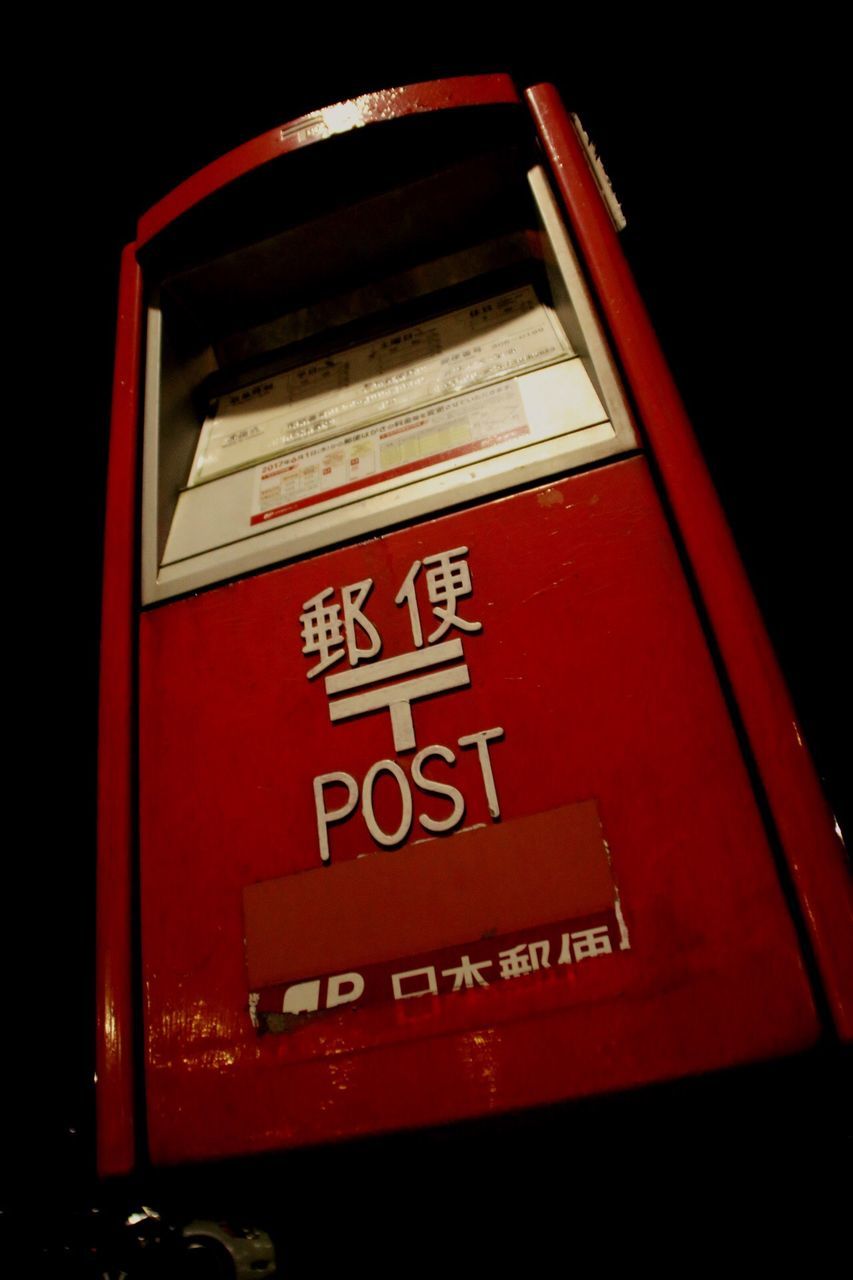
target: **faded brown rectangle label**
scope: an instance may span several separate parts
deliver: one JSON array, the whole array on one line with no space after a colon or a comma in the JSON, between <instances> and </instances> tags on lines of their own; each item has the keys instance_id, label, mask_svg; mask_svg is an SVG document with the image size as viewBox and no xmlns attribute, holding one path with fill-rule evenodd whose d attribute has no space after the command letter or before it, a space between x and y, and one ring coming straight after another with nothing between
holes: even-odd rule
<instances>
[{"instance_id":1,"label":"faded brown rectangle label","mask_svg":"<svg viewBox=\"0 0 853 1280\"><path fill-rule=\"evenodd\" d=\"M594 917L614 910L616 894L596 804L591 800L495 825L473 829L392 852L379 852L351 861L249 886L243 891L249 988L256 989L362 968L403 957L428 953L489 937L501 937L552 922Z\"/></svg>"}]
</instances>

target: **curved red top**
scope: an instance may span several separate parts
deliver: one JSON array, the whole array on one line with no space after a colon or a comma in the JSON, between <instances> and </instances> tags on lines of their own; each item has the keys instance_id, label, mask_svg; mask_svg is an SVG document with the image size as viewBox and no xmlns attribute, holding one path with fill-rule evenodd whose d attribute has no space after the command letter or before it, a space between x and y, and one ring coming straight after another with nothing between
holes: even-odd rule
<instances>
[{"instance_id":1,"label":"curved red top","mask_svg":"<svg viewBox=\"0 0 853 1280\"><path fill-rule=\"evenodd\" d=\"M183 182L144 214L138 224L138 246L148 242L176 218L213 193L241 176L279 156L353 129L410 115L452 108L521 103L513 81L504 73L456 77L374 92L315 111L268 131L225 154Z\"/></svg>"}]
</instances>

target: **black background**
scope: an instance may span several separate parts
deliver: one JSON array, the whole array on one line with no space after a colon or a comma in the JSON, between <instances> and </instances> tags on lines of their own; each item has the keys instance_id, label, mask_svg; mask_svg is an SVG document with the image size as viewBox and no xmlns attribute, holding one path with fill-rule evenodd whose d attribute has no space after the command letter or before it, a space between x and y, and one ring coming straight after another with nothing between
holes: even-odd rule
<instances>
[{"instance_id":1,"label":"black background","mask_svg":"<svg viewBox=\"0 0 853 1280\"><path fill-rule=\"evenodd\" d=\"M95 759L101 534L118 261L139 214L191 172L247 138L314 108L361 92L451 74L508 69L520 86L553 79L597 145L629 221L623 243L700 439L835 810L845 819L842 712L848 644L846 457L841 444L849 417L838 318L842 203L831 56L833 37L695 24L621 31L573 21L558 37L540 15L537 28L475 35L442 16L440 37L427 38L422 14L405 38L399 12L389 25L374 13L333 38L319 17L297 28L286 16L241 17L236 27L176 46L168 29L152 33L129 54L127 37L104 31L97 55L77 31L52 29L50 54L22 53L25 87L9 132L7 278L16 284L9 299L6 377L7 492L13 517L7 542L8 860L11 869L4 990L7 1062L17 1070L8 1091L5 1220L39 1236L43 1219L108 1194L93 1181L92 1095ZM711 1167L725 1164L741 1195L770 1183L781 1222L788 1198L812 1189L809 1213L834 1222L831 1165L849 1143L850 1120L842 1115L841 1058L830 1040L806 1060L568 1109L459 1141L483 1160L498 1147L513 1151L535 1182L542 1154L583 1134L602 1193L624 1206L636 1194L652 1225L689 1201L704 1226L732 1221L732 1203ZM644 1172L653 1168L667 1190L658 1215ZM369 1145L361 1159L371 1171L385 1166L389 1148ZM420 1160L419 1147L398 1147L394 1161ZM574 1146L574 1191L584 1184Z\"/></svg>"}]
</instances>

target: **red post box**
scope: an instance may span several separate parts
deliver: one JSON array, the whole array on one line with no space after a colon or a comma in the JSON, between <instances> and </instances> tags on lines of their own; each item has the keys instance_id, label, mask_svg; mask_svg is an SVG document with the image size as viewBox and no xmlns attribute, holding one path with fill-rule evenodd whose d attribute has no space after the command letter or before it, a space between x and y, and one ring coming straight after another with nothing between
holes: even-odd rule
<instances>
[{"instance_id":1,"label":"red post box","mask_svg":"<svg viewBox=\"0 0 853 1280\"><path fill-rule=\"evenodd\" d=\"M849 889L841 851L759 616L678 397L617 242L612 201L579 127L547 85L520 94L503 75L422 84L335 105L248 142L184 183L145 215L123 261L108 504L100 763L98 1116L101 1169L120 1173L134 1163L134 1071L144 1071L146 1141L155 1164L240 1155L491 1114L785 1054L815 1042L815 982L842 1036L850 1034ZM132 1044L131 911L139 910L143 1042Z\"/></svg>"}]
</instances>

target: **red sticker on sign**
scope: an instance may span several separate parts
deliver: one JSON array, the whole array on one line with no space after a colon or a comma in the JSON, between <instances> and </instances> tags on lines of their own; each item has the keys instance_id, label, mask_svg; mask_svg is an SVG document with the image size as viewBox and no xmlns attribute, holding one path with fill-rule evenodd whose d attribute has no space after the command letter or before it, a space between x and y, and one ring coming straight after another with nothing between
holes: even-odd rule
<instances>
[{"instance_id":1,"label":"red sticker on sign","mask_svg":"<svg viewBox=\"0 0 853 1280\"><path fill-rule=\"evenodd\" d=\"M595 803L586 802L498 825L461 831L450 840L433 840L392 853L381 853L249 887L243 892L252 1019L260 1030L292 1030L307 1016L340 1008L453 994L550 971L629 946Z\"/></svg>"}]
</instances>

